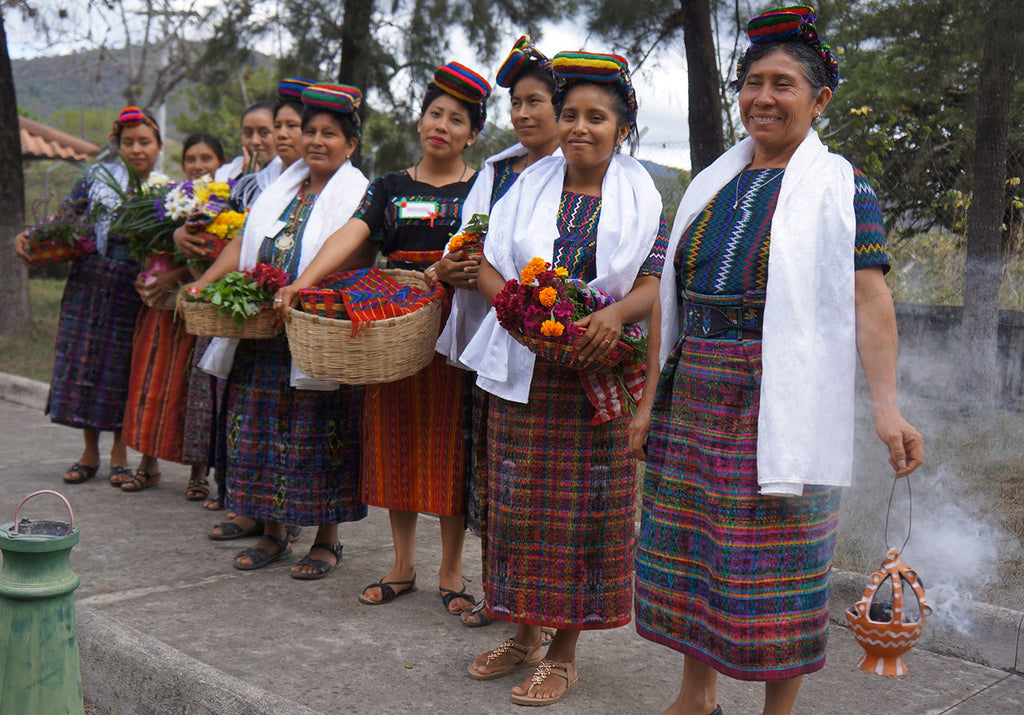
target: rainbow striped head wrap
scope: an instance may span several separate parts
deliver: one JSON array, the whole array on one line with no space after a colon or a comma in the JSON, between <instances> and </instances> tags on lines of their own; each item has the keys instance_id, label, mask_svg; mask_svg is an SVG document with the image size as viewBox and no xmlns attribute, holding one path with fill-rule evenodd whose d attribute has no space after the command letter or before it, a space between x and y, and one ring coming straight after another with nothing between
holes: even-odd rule
<instances>
[{"instance_id":1,"label":"rainbow striped head wrap","mask_svg":"<svg viewBox=\"0 0 1024 715\"><path fill-rule=\"evenodd\" d=\"M802 41L819 53L826 68L828 87L834 91L838 83L839 75L838 62L828 43L821 39L814 24L816 17L814 9L804 4L773 9L751 19L745 28L751 44L748 50L755 45L792 40ZM737 84L743 76L745 71L745 62L741 59L737 64Z\"/></svg>"},{"instance_id":2,"label":"rainbow striped head wrap","mask_svg":"<svg viewBox=\"0 0 1024 715\"><path fill-rule=\"evenodd\" d=\"M129 106L121 110L117 119L114 123L111 132L107 138L112 142L117 142L121 128L135 126L141 124L148 126L154 130L158 141L162 141L160 129L154 120L139 108L134 106Z\"/></svg>"},{"instance_id":3,"label":"rainbow striped head wrap","mask_svg":"<svg viewBox=\"0 0 1024 715\"><path fill-rule=\"evenodd\" d=\"M314 84L305 88L301 94L301 99L304 106L309 109L325 110L350 117L354 124L357 134L360 134L360 119L358 113L362 98L362 93L358 88L346 85L322 84Z\"/></svg>"},{"instance_id":4,"label":"rainbow striped head wrap","mask_svg":"<svg viewBox=\"0 0 1024 715\"><path fill-rule=\"evenodd\" d=\"M315 81L303 78L295 77L288 77L280 81L277 86L277 94L278 100L282 102L302 103L302 94L305 89L316 84Z\"/></svg>"},{"instance_id":5,"label":"rainbow striped head wrap","mask_svg":"<svg viewBox=\"0 0 1024 715\"><path fill-rule=\"evenodd\" d=\"M523 35L516 41L510 53L497 72L496 82L499 86L511 89L523 71L534 64L546 70L551 72L551 60L538 50L532 39L529 35Z\"/></svg>"},{"instance_id":6,"label":"rainbow striped head wrap","mask_svg":"<svg viewBox=\"0 0 1024 715\"><path fill-rule=\"evenodd\" d=\"M450 62L435 69L433 82L442 91L466 103L480 105L480 117L477 130L482 129L486 116L486 101L491 92L491 88L486 79L472 70L457 62Z\"/></svg>"},{"instance_id":7,"label":"rainbow striped head wrap","mask_svg":"<svg viewBox=\"0 0 1024 715\"><path fill-rule=\"evenodd\" d=\"M560 52L552 59L552 67L557 83L556 94L564 96L570 86L576 82L589 82L614 85L625 99L629 112L627 120L631 128L635 128L638 106L635 92L632 85L627 61L619 55L583 52Z\"/></svg>"}]
</instances>

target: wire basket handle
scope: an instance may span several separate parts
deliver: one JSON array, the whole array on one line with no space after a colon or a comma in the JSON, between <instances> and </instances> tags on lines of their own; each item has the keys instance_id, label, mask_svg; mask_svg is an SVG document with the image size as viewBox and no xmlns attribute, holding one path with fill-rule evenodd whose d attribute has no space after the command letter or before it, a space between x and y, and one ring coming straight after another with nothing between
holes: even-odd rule
<instances>
[{"instance_id":1,"label":"wire basket handle","mask_svg":"<svg viewBox=\"0 0 1024 715\"><path fill-rule=\"evenodd\" d=\"M889 520L891 513L896 485L901 481L905 481L907 485L908 499L908 511L907 534L905 539L898 552L902 554L911 537L912 523L912 495L909 475L900 478L894 478L886 515L884 537L886 548L887 550L892 548L889 542Z\"/></svg>"},{"instance_id":2,"label":"wire basket handle","mask_svg":"<svg viewBox=\"0 0 1024 715\"><path fill-rule=\"evenodd\" d=\"M74 519L72 507L69 502L63 495L56 491L52 490L39 490L28 495L19 503L14 512L14 533L18 533L19 523L19 514L22 507L25 503L34 497L44 494L51 494L56 496L63 502L67 509L69 517L69 521L67 534L71 534L74 526Z\"/></svg>"}]
</instances>

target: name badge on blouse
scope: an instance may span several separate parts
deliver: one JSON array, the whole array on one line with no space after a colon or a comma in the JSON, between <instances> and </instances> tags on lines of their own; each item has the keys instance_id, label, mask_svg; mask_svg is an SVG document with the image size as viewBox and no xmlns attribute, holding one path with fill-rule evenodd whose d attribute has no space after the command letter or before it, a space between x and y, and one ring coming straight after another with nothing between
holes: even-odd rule
<instances>
[{"instance_id":1,"label":"name badge on blouse","mask_svg":"<svg viewBox=\"0 0 1024 715\"><path fill-rule=\"evenodd\" d=\"M281 220L277 220L270 228L270 229L266 235L266 238L274 238L278 236L285 227L286 223Z\"/></svg>"},{"instance_id":2,"label":"name badge on blouse","mask_svg":"<svg viewBox=\"0 0 1024 715\"><path fill-rule=\"evenodd\" d=\"M438 203L431 201L409 201L403 200L398 203L398 219L427 219L436 218L438 213Z\"/></svg>"},{"instance_id":3,"label":"name badge on blouse","mask_svg":"<svg viewBox=\"0 0 1024 715\"><path fill-rule=\"evenodd\" d=\"M289 250L294 244L294 236L290 233L284 232L287 224L281 220L277 220L270 228L266 237L273 239L275 247L279 250Z\"/></svg>"}]
</instances>

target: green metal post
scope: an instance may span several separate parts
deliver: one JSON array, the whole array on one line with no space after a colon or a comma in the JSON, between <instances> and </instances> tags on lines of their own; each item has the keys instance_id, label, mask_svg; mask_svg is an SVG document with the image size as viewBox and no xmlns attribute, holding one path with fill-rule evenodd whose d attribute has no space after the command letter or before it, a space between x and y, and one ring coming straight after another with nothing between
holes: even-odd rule
<instances>
[{"instance_id":1,"label":"green metal post","mask_svg":"<svg viewBox=\"0 0 1024 715\"><path fill-rule=\"evenodd\" d=\"M4 558L0 572L0 715L84 715L84 709L73 592L79 584L79 577L71 571L69 564L70 551L80 538L71 515L69 522L18 520L18 511L27 499L42 493L59 494L45 490L27 496L15 512L15 521L0 526L0 550Z\"/></svg>"}]
</instances>

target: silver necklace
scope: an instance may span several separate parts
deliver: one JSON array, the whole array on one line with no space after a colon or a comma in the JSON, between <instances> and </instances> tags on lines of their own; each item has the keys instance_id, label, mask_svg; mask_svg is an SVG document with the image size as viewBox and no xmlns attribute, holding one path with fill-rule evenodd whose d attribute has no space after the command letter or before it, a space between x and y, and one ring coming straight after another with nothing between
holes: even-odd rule
<instances>
[{"instance_id":1,"label":"silver necklace","mask_svg":"<svg viewBox=\"0 0 1024 715\"><path fill-rule=\"evenodd\" d=\"M738 208L738 204L741 199L746 197L749 192L754 188L752 184L741 196L739 193L740 177L737 177L737 181L735 189L734 204L733 208L734 212ZM782 176L784 172L784 169L780 169L777 174L767 181L762 184L758 189L758 190L762 189L776 179Z\"/></svg>"}]
</instances>

